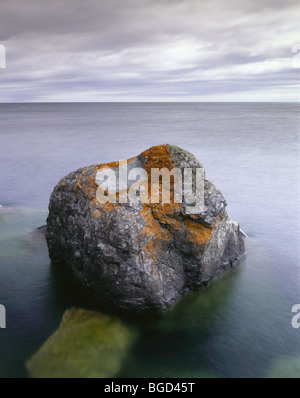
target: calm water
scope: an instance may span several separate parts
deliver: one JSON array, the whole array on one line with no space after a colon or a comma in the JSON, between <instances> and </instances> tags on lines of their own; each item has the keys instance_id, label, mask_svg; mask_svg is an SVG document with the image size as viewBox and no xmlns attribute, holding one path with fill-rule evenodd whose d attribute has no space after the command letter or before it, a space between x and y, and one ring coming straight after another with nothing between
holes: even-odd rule
<instances>
[{"instance_id":1,"label":"calm water","mask_svg":"<svg viewBox=\"0 0 300 398\"><path fill-rule=\"evenodd\" d=\"M4 208L0 214L0 303L7 307L7 329L0 329L0 377L26 376L24 363L56 328L65 309L73 305L82 305L78 291L61 272L51 267L44 238L29 233L35 228L45 223L49 196L53 187L62 176L80 167L100 162L125 159L138 154L149 146L162 143L176 144L194 153L204 165L208 176L223 193L228 202L228 211L249 236L247 240L247 258L238 268L231 270L205 290L185 298L172 311L153 319L130 320L140 330L140 337L124 364L120 376L262 377L272 375L300 374L300 329L294 330L291 325L291 307L300 301L299 289L300 231L299 131L300 121L299 104L226 104L222 103L174 104L101 104L0 104L0 203Z\"/></svg>"}]
</instances>

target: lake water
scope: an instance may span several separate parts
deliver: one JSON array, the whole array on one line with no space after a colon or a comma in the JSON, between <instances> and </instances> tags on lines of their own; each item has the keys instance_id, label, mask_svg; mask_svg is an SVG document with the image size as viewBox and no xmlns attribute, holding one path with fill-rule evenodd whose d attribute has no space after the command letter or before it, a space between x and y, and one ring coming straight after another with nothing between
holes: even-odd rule
<instances>
[{"instance_id":1,"label":"lake water","mask_svg":"<svg viewBox=\"0 0 300 398\"><path fill-rule=\"evenodd\" d=\"M184 298L173 310L156 317L129 320L140 332L138 340L129 354L119 376L188 377L258 377L292 375L300 375L300 330L291 327L292 306L300 302L299 286L300 244L300 195L299 166L300 144L299 133L300 119L299 104L277 103L76 103L72 104L0 104L0 204L4 207L0 211L0 304L5 305L7 313L7 329L0 329L0 377L26 377L25 362L56 329L66 308L88 304L64 273L51 266L43 237L30 232L45 222L49 197L54 186L62 176L82 166L132 157L152 145L168 143L178 145L194 153L205 167L207 176L221 190L228 202L228 211L232 218L240 222L242 228L247 234L247 256L240 266L227 272L206 289Z\"/></svg>"}]
</instances>

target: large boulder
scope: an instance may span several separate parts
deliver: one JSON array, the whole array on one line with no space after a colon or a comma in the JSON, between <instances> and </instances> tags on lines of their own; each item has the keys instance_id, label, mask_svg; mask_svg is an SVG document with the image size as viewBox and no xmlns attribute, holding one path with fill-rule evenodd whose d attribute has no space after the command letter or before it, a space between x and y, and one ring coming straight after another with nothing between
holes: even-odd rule
<instances>
[{"instance_id":1,"label":"large boulder","mask_svg":"<svg viewBox=\"0 0 300 398\"><path fill-rule=\"evenodd\" d=\"M192 214L186 203L175 203L175 179L171 181L171 203L145 203L143 192L127 203L120 203L121 187L115 187L117 203L103 202L103 196L99 195L99 173L105 174L108 169L114 170L119 177L121 172L119 161L106 164L97 164L79 169L63 178L54 189L50 199L46 236L51 260L55 263L64 263L71 267L75 276L89 289L96 299L140 312L165 310L172 305L184 294L204 285L222 271L236 264L244 250L243 236L238 224L230 219L226 211L226 202L221 192L208 180L204 178L204 203L199 214ZM183 172L188 168L194 170L193 184L195 189L196 169L203 169L201 163L190 153L178 147L169 145L160 145L149 149L127 162L128 173L135 168L143 168L149 176L153 168L177 169ZM115 194L108 184L105 193L110 202ZM151 177L144 187L151 197ZM135 182L130 180L132 189Z\"/></svg>"}]
</instances>

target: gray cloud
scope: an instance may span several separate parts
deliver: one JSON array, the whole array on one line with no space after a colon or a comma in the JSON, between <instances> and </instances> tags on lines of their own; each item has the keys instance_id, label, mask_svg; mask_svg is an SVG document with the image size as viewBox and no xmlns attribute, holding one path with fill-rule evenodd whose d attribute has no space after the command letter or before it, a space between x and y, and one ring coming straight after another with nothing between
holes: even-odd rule
<instances>
[{"instance_id":1,"label":"gray cloud","mask_svg":"<svg viewBox=\"0 0 300 398\"><path fill-rule=\"evenodd\" d=\"M292 46L300 41L298 34L298 24L300 13L298 1L263 0L259 1L217 0L208 1L192 0L115 0L105 1L53 0L49 3L43 0L0 0L0 43L7 47L7 69L0 69L0 101L94 101L169 100L189 101L208 100L261 100L292 101L299 100L299 69L291 67Z\"/></svg>"}]
</instances>

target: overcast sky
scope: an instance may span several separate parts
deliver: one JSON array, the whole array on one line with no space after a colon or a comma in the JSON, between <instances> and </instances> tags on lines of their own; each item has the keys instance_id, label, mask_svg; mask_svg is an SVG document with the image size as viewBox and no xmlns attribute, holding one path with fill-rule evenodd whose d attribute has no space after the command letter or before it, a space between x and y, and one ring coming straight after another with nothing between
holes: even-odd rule
<instances>
[{"instance_id":1,"label":"overcast sky","mask_svg":"<svg viewBox=\"0 0 300 398\"><path fill-rule=\"evenodd\" d=\"M299 101L300 57L300 0L89 0L0 0L0 44L6 47L6 68L0 68L0 102L43 101L295 101ZM0 51L0 66L3 61L3 52Z\"/></svg>"}]
</instances>

